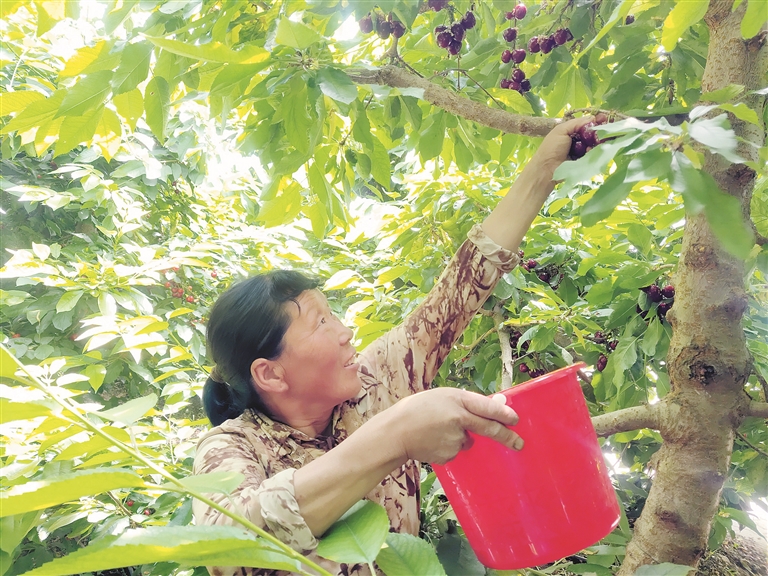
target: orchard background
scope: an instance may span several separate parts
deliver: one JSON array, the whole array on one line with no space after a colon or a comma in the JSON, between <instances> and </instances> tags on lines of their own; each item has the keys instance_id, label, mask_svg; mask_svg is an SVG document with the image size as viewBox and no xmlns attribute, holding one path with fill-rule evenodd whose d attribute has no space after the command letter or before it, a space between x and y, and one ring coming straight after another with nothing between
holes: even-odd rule
<instances>
[{"instance_id":1,"label":"orchard background","mask_svg":"<svg viewBox=\"0 0 768 576\"><path fill-rule=\"evenodd\" d=\"M241 518L242 529L191 526L191 498L233 489L242 479L232 476L189 477L196 439L208 426L198 398L208 370L204 342L207 309L226 286L257 271L289 266L320 276L334 308L354 330L362 348L416 307L469 229L493 207L550 129L564 116L604 110L612 120L596 132L605 142L588 151L590 135L557 174L561 180L524 242L525 264L507 275L441 368L435 384L491 393L581 359L590 366L579 374L624 512L619 527L599 544L528 574L685 574L714 555L737 527L756 527L768 495L768 186L765 137L768 60L765 2L759 0L553 0L518 8L514 0L248 1L180 0L111 1L4 0L0 8L2 298L0 574L205 574L204 565L233 564L313 573L306 560ZM389 533L384 511L371 504L356 507L322 540L320 553L337 561L374 562L387 574L483 574L432 475L425 467L422 485L422 539Z\"/></svg>"}]
</instances>

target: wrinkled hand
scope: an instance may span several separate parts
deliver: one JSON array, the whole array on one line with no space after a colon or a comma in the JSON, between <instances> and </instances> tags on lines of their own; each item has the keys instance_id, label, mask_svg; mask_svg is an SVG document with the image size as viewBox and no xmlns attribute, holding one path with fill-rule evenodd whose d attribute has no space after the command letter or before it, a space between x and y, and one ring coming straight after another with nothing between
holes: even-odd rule
<instances>
[{"instance_id":1,"label":"wrinkled hand","mask_svg":"<svg viewBox=\"0 0 768 576\"><path fill-rule=\"evenodd\" d=\"M594 116L589 115L567 121L557 125L544 139L541 145L528 165L532 170L541 171L547 174L552 174L563 161L567 161L572 141L571 136L583 126L595 119Z\"/></svg>"},{"instance_id":2,"label":"wrinkled hand","mask_svg":"<svg viewBox=\"0 0 768 576\"><path fill-rule=\"evenodd\" d=\"M442 464L454 458L460 450L469 447L468 431L497 440L511 449L522 449L523 440L507 427L516 424L519 418L512 408L506 406L503 397L489 397L455 388L438 388L413 395L403 399L390 409L395 420L393 426L397 431L397 438L407 459Z\"/></svg>"}]
</instances>

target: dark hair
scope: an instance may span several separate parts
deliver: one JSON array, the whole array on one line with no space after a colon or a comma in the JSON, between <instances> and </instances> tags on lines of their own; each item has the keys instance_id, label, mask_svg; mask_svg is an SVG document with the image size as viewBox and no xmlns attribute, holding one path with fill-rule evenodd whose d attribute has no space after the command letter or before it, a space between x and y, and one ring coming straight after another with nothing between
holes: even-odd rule
<instances>
[{"instance_id":1,"label":"dark hair","mask_svg":"<svg viewBox=\"0 0 768 576\"><path fill-rule=\"evenodd\" d=\"M274 359L281 354L283 347L283 337L292 320L284 304L289 301L296 302L297 297L304 291L315 288L319 285L318 281L292 270L276 270L257 275L232 286L218 298L210 312L207 330L208 353L217 367L203 388L203 403L205 411L212 424L216 426L228 419L236 418L249 408L255 408L263 411L263 406L251 378L250 368L253 361L259 358Z\"/></svg>"}]
</instances>

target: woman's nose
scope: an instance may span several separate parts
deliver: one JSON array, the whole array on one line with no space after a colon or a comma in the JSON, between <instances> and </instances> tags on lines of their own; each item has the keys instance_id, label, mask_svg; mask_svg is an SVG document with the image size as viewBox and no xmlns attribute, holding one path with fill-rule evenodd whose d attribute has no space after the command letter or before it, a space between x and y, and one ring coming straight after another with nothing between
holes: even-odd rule
<instances>
[{"instance_id":1,"label":"woman's nose","mask_svg":"<svg viewBox=\"0 0 768 576\"><path fill-rule=\"evenodd\" d=\"M352 340L354 334L353 330L352 330L345 325L341 323L340 339L341 345L345 345Z\"/></svg>"}]
</instances>

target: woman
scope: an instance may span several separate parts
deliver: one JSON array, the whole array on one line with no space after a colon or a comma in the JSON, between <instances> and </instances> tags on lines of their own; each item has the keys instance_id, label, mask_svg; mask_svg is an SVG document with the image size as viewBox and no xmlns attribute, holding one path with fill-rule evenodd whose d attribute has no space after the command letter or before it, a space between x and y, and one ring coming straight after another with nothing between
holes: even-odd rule
<instances>
[{"instance_id":1,"label":"woman","mask_svg":"<svg viewBox=\"0 0 768 576\"><path fill-rule=\"evenodd\" d=\"M517 423L517 415L502 402L456 388L427 389L452 346L494 288L500 277L518 264L516 250L553 186L554 169L568 157L572 134L593 118L585 117L558 125L547 137L505 197L481 225L476 225L423 302L404 322L357 354L351 344L353 333L335 317L313 282L292 271L276 271L241 282L222 295L211 311L208 327L208 343L216 368L203 389L205 410L215 427L200 440L193 472L240 471L246 479L231 497L210 495L218 504L235 510L334 573L349 575L370 574L366 565L341 565L322 559L312 552L325 530L358 500L365 498L385 506L393 531L419 534L419 461L446 463L466 444L468 430L495 439L514 449L522 449L523 441L506 426ZM192 507L197 524L233 525L232 519L196 500ZM278 573L250 568L208 568L212 575Z\"/></svg>"}]
</instances>

